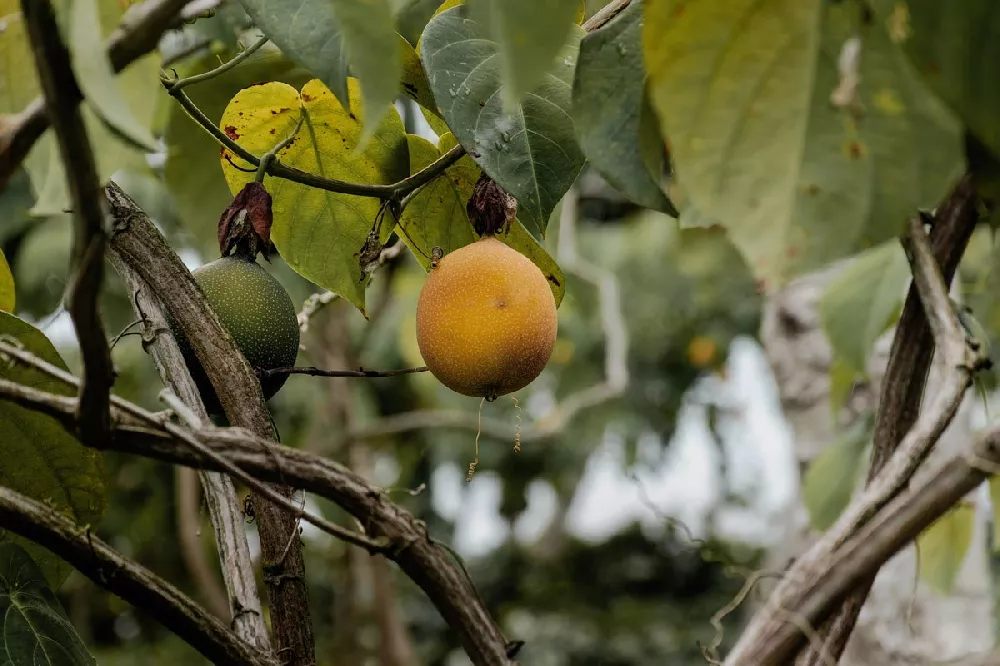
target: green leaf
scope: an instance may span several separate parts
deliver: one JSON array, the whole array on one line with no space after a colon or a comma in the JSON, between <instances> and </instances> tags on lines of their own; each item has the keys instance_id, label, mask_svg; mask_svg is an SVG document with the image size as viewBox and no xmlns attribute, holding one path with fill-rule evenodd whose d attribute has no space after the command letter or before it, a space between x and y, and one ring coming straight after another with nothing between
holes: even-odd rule
<instances>
[{"instance_id":1,"label":"green leaf","mask_svg":"<svg viewBox=\"0 0 1000 666\"><path fill-rule=\"evenodd\" d=\"M961 171L961 145L958 123L930 92L879 24L865 24L860 3L833 3L820 0L658 0L646 5L644 48L652 96L680 183L698 208L730 229L735 243L747 257L766 290L774 290L792 277L899 235L907 217L920 207L934 207ZM861 39L856 95L847 95L838 71L843 48L853 36Z\"/></svg>"},{"instance_id":2,"label":"green leaf","mask_svg":"<svg viewBox=\"0 0 1000 666\"><path fill-rule=\"evenodd\" d=\"M85 98L90 107L113 134L145 152L156 152L158 148L147 123L140 122L133 114L121 91L119 82L108 58L101 25L97 0L72 0L68 25L68 38L73 70Z\"/></svg>"},{"instance_id":3,"label":"green leaf","mask_svg":"<svg viewBox=\"0 0 1000 666\"><path fill-rule=\"evenodd\" d=\"M501 65L502 79L501 101L507 111L514 111L524 95L535 89L543 80L570 34L579 5L578 0L469 0L468 4L473 19L486 28L497 49Z\"/></svg>"},{"instance_id":4,"label":"green leaf","mask_svg":"<svg viewBox=\"0 0 1000 666\"><path fill-rule=\"evenodd\" d=\"M920 579L941 595L949 595L971 544L974 529L975 511L973 504L963 500L933 523L917 537L917 542Z\"/></svg>"},{"instance_id":5,"label":"green leaf","mask_svg":"<svg viewBox=\"0 0 1000 666\"><path fill-rule=\"evenodd\" d=\"M349 61L351 74L359 80L364 106L364 119L361 145L371 138L379 123L398 94L402 69L400 46L401 37L395 32L395 22L389 0L331 0L331 5L338 23L343 27L343 42ZM338 97L346 107L350 108L349 98Z\"/></svg>"},{"instance_id":6,"label":"green leaf","mask_svg":"<svg viewBox=\"0 0 1000 666\"><path fill-rule=\"evenodd\" d=\"M218 252L217 225L220 217L233 198L219 164L219 147L217 142L176 103L171 103L165 133L166 152L165 179L185 228L194 235L198 246L210 256ZM267 45L232 69L212 79L211 84L190 86L185 90L194 103L214 122L220 119L231 98L241 90L257 83L274 81L286 83L298 89L312 78L307 71L281 55L275 48ZM219 65L215 55L202 58L179 71L180 76L200 74ZM226 53L221 56L227 60L236 53Z\"/></svg>"},{"instance_id":7,"label":"green leaf","mask_svg":"<svg viewBox=\"0 0 1000 666\"><path fill-rule=\"evenodd\" d=\"M402 120L392 106L374 132L372 140L359 150L363 128L354 113L348 112L319 80L313 79L299 91L284 83L268 83L241 90L229 103L220 122L230 136L254 154L262 155L291 134L302 112L306 119L294 140L277 154L282 163L310 173L353 182L391 184L406 177L410 169ZM267 177L263 182L273 198L274 223L270 234L283 259L300 275L322 287L338 293L365 313L365 290L367 278L362 281L359 255L380 211L379 199L329 192L286 180ZM224 155L221 163L232 194L238 193L256 175L236 168ZM349 79L352 109L364 109L357 80ZM380 240L386 242L394 226L387 221L381 225ZM237 166L248 168L240 159L229 156Z\"/></svg>"},{"instance_id":8,"label":"green leaf","mask_svg":"<svg viewBox=\"0 0 1000 666\"><path fill-rule=\"evenodd\" d=\"M75 630L54 592L49 586L41 570L24 549L13 543L0 543L0 646L4 666L32 665L43 666L94 666L96 662Z\"/></svg>"},{"instance_id":9,"label":"green leaf","mask_svg":"<svg viewBox=\"0 0 1000 666\"><path fill-rule=\"evenodd\" d=\"M607 25L586 35L580 43L580 54L575 73L572 109L577 138L584 155L609 183L638 204L677 216L677 212L660 185L665 151L658 124L648 104L645 92L646 76L642 50L642 2L635 1ZM648 151L652 162L648 169L643 152Z\"/></svg>"},{"instance_id":10,"label":"green leaf","mask_svg":"<svg viewBox=\"0 0 1000 666\"><path fill-rule=\"evenodd\" d=\"M933 0L874 0L872 4L893 40L900 46L932 89L952 108L972 131L998 155L1000 155L1000 88L996 85L1000 72L1000 42L995 38L1000 31L1000 6L992 0L953 0L944 4Z\"/></svg>"},{"instance_id":11,"label":"green leaf","mask_svg":"<svg viewBox=\"0 0 1000 666\"><path fill-rule=\"evenodd\" d=\"M400 36L399 41L402 60L402 68L401 89L404 94L421 106L423 110L435 115L439 114L427 76L419 56L411 45Z\"/></svg>"},{"instance_id":12,"label":"green leaf","mask_svg":"<svg viewBox=\"0 0 1000 666\"><path fill-rule=\"evenodd\" d=\"M481 172L469 156L464 156L443 174L420 190L403 212L399 224L400 235L424 270L429 270L431 252L434 247L440 247L446 254L478 239L467 214L466 205ZM498 234L497 238L528 257L546 276L558 308L565 294L565 277L553 258L543 249L519 221L515 219L508 234ZM411 173L420 170L458 144L453 134L448 133L441 137L438 147L418 136L407 135Z\"/></svg>"},{"instance_id":13,"label":"green leaf","mask_svg":"<svg viewBox=\"0 0 1000 666\"><path fill-rule=\"evenodd\" d=\"M13 312L15 304L15 289L13 275L1 247L0 249L0 311Z\"/></svg>"},{"instance_id":14,"label":"green leaf","mask_svg":"<svg viewBox=\"0 0 1000 666\"><path fill-rule=\"evenodd\" d=\"M4 433L3 446L4 455L0 456L0 485L37 500L43 501L72 518L77 524L96 526L105 508L107 492L102 458L97 451L85 447L53 418L6 401L0 401L0 432ZM0 311L0 338L14 340L26 350L63 369L67 367L47 338L39 331L15 316ZM37 389L63 395L75 395L72 389L42 373L18 363L8 363L0 358L0 378L27 385ZM36 562L53 588L57 588L70 572L70 567L46 549L0 529L0 541L13 541L22 545Z\"/></svg>"},{"instance_id":15,"label":"green leaf","mask_svg":"<svg viewBox=\"0 0 1000 666\"><path fill-rule=\"evenodd\" d=\"M59 214L71 207L63 163L53 133L50 129L43 135L30 154L26 164L37 193L37 201L31 212L34 216L45 216ZM158 77L159 59L155 52L137 60L117 76L116 83L121 102L128 108L127 112L139 125L147 130L152 127L158 101L161 97ZM148 166L145 156L136 150L132 143L123 141L120 133L111 131L88 101L81 109L96 161L101 182L105 183L120 169L147 170ZM100 0L98 7L101 33L105 39L118 27L127 5L119 0ZM16 79L27 78L18 72ZM76 11L67 4L67 11ZM1 43L6 35L0 35Z\"/></svg>"},{"instance_id":16,"label":"green leaf","mask_svg":"<svg viewBox=\"0 0 1000 666\"><path fill-rule=\"evenodd\" d=\"M337 17L334 4L328 0L241 0L241 4L253 20L257 28L264 32L286 56L301 64L324 83L342 104L349 107L347 81L349 70L349 62L343 27Z\"/></svg>"},{"instance_id":17,"label":"green leaf","mask_svg":"<svg viewBox=\"0 0 1000 666\"><path fill-rule=\"evenodd\" d=\"M479 166L518 201L518 217L530 229L543 237L550 214L563 195L576 179L585 162L576 141L570 113L570 92L577 51L575 39L563 49L540 85L527 94L511 114L504 111L502 99L501 60L497 46L478 23L464 17L460 6L436 15L429 23L422 37L420 51L435 97L448 125ZM578 38L582 30L573 27L570 36Z\"/></svg>"},{"instance_id":18,"label":"green leaf","mask_svg":"<svg viewBox=\"0 0 1000 666\"><path fill-rule=\"evenodd\" d=\"M828 285L819 305L821 324L833 350L835 358L842 359L847 368L857 373L865 371L868 357L875 342L899 316L904 296L904 288L910 277L909 265L899 241L891 240L862 253L848 264Z\"/></svg>"},{"instance_id":19,"label":"green leaf","mask_svg":"<svg viewBox=\"0 0 1000 666\"><path fill-rule=\"evenodd\" d=\"M807 469L802 481L803 502L808 511L811 525L817 530L824 531L830 527L848 505L858 481L858 473L865 460L866 448L871 439L874 420L870 415L859 419L818 455Z\"/></svg>"}]
</instances>

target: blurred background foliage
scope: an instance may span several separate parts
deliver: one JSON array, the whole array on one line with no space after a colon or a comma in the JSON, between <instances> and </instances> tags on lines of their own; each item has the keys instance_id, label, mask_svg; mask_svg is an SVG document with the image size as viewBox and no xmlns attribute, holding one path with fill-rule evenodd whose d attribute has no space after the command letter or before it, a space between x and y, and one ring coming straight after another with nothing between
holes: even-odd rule
<instances>
[{"instance_id":1,"label":"blurred background foliage","mask_svg":"<svg viewBox=\"0 0 1000 666\"><path fill-rule=\"evenodd\" d=\"M464 514L493 514L495 540L462 554L479 591L510 637L527 641L526 664L704 664L700 646L714 640L709 618L735 595L760 555L753 545L720 539L711 528L694 539L682 525L660 515L658 531L633 522L597 539L571 531L566 519L574 499L590 490L583 481L588 465L609 441L620 442L624 455L619 475L657 466L666 458L686 404L702 401L711 441L720 445L718 407L692 391L706 377L724 380L730 344L740 336L756 336L761 305L751 274L725 235L710 228L679 231L674 221L621 200L594 172L581 174L576 252L617 279L628 345L626 393L582 411L549 437L529 437L538 421L569 396L601 383L605 376L605 328L596 287L569 271L556 351L544 375L520 395L520 413L508 399L485 405L478 476L468 485L462 480L473 453L478 401L451 393L426 374L374 380L340 380L293 376L271 405L283 442L343 461L382 487L427 524L432 537L451 544ZM455 638L420 591L391 566L306 529L306 561L321 664L465 664ZM112 495L98 533L117 548L210 606L221 592L210 523L185 472L142 458L105 453ZM150 213L191 268L215 257L215 223L230 199L219 165L217 145L162 93L156 114L165 149L147 167L120 171L114 178ZM347 303L335 301L313 317L299 359L300 366L393 368L420 364L413 331L414 308L424 272L406 252L379 272L368 292L373 306L369 322ZM80 369L71 330L60 304L69 264L70 221L67 215L29 216L35 197L30 180L21 171L0 196L0 245L14 269L19 316L35 323L55 341L73 370ZM144 614L74 574L58 592L75 626L103 666L199 662L200 657ZM234 3L225 3L215 17L193 23L165 52L181 76L205 70L230 57L246 18ZM214 119L237 90L263 80L303 83L308 75L275 53L265 49L209 85L191 87L192 99ZM116 394L156 410L160 381L136 334L115 344ZM133 320L129 294L110 270L101 300L108 331L119 331ZM275 258L268 268L300 304L316 289ZM438 2L415 0L404 11L403 36L414 39ZM537 496L547 498L548 511L529 537L518 536ZM419 112L402 104L409 131L422 131ZM560 225L554 219L546 244L555 257ZM311 508L346 522L336 508L320 500ZM747 499L728 488L718 502L745 505ZM518 417L525 435L519 455L512 451ZM485 506L476 487L495 489L493 506ZM404 645L395 656L385 654L392 634Z\"/></svg>"}]
</instances>

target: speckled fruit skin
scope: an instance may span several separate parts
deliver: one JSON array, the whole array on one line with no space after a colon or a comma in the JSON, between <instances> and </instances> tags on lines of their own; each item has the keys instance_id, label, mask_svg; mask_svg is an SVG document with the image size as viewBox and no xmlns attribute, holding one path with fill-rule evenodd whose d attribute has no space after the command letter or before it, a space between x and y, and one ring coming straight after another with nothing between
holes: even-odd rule
<instances>
[{"instance_id":1,"label":"speckled fruit skin","mask_svg":"<svg viewBox=\"0 0 1000 666\"><path fill-rule=\"evenodd\" d=\"M193 271L193 275L222 324L230 334L252 367L268 369L293 366L296 360L300 338L296 311L288 294L278 281L254 261L243 257L230 256L218 259ZM178 334L175 324L171 321L171 326L178 338L179 345L209 413L217 414L223 411L210 382L187 339ZM287 374L264 379L262 389L265 399L272 398L287 380Z\"/></svg>"},{"instance_id":2,"label":"speckled fruit skin","mask_svg":"<svg viewBox=\"0 0 1000 666\"><path fill-rule=\"evenodd\" d=\"M549 360L557 335L557 312L553 295L544 275L527 257L492 237L486 237L445 255L430 272L419 297L416 316L417 341L424 360L431 372L443 385L460 394L491 399L519 390L536 379Z\"/></svg>"}]
</instances>

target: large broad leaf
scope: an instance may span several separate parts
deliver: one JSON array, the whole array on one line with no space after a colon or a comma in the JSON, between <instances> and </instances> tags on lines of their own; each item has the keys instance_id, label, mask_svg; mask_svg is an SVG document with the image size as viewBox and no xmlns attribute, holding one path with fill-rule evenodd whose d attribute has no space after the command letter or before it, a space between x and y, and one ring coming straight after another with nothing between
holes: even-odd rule
<instances>
[{"instance_id":1,"label":"large broad leaf","mask_svg":"<svg viewBox=\"0 0 1000 666\"><path fill-rule=\"evenodd\" d=\"M398 225L400 235L424 269L429 271L431 251L438 246L446 253L478 240L467 213L466 204L482 171L468 156L463 156L457 163L447 169L444 174L422 188L405 209ZM531 259L546 276L558 307L565 293L565 277L553 258L545 251L519 221L515 220L507 234L498 234L497 238ZM421 137L407 134L411 172L415 172L425 167L457 144L455 137L449 133L442 136L437 147Z\"/></svg>"},{"instance_id":2,"label":"large broad leaf","mask_svg":"<svg viewBox=\"0 0 1000 666\"><path fill-rule=\"evenodd\" d=\"M680 182L701 212L725 225L767 289L775 289L793 276L896 236L917 208L936 205L960 171L961 145L957 122L932 94L890 40L881 23L865 23L859 3L833 3L816 0L651 0L645 9L644 48L652 95ZM860 59L851 57L853 36L860 39ZM842 82L837 68L842 63L847 74Z\"/></svg>"},{"instance_id":3,"label":"large broad leaf","mask_svg":"<svg viewBox=\"0 0 1000 666\"><path fill-rule=\"evenodd\" d=\"M497 45L491 41L483 27L465 16L460 6L436 15L429 23L421 39L420 52L436 100L449 126L478 165L518 201L518 217L534 232L543 236L549 216L563 195L576 179L584 163L584 158L576 142L570 111L570 91L581 29L571 28L571 43L563 48L540 85L524 96L514 112L504 111L501 60Z\"/></svg>"},{"instance_id":4,"label":"large broad leaf","mask_svg":"<svg viewBox=\"0 0 1000 666\"><path fill-rule=\"evenodd\" d=\"M97 451L85 447L52 418L5 401L0 401L0 431L3 435L3 454L0 458L0 484L32 498L49 503L52 507L67 514L78 524L95 527L104 510L106 499L105 479L102 458ZM65 370L65 364L46 337L38 330L13 315L0 312L0 338L17 343L28 351ZM46 391L63 395L75 395L72 389L40 372L18 363L8 363L0 358L0 377ZM44 573L50 585L56 589L70 572L70 567L47 550L0 529L0 541L14 541L22 544Z\"/></svg>"},{"instance_id":5,"label":"large broad leaf","mask_svg":"<svg viewBox=\"0 0 1000 666\"><path fill-rule=\"evenodd\" d=\"M401 71L400 38L395 31L393 13L390 0L329 0L337 21L343 28L342 35L349 61L351 74L359 80L364 106L363 144L369 139L398 93ZM346 106L350 106L349 98L337 97Z\"/></svg>"},{"instance_id":6,"label":"large broad leaf","mask_svg":"<svg viewBox=\"0 0 1000 666\"><path fill-rule=\"evenodd\" d=\"M0 666L92 666L96 663L72 625L65 611L39 568L26 551L14 543L0 543Z\"/></svg>"},{"instance_id":7,"label":"large broad leaf","mask_svg":"<svg viewBox=\"0 0 1000 666\"><path fill-rule=\"evenodd\" d=\"M326 84L339 101L346 104L348 99L347 80L349 72L349 63L343 28L336 15L334 3L329 0L241 0L241 4L257 25L286 55L302 65Z\"/></svg>"},{"instance_id":8,"label":"large broad leaf","mask_svg":"<svg viewBox=\"0 0 1000 666\"><path fill-rule=\"evenodd\" d=\"M356 182L390 184L405 178L410 171L403 123L395 109L391 107L362 150L358 151L363 129L357 116L344 108L323 83L315 79L303 86L301 93L285 83L269 83L245 89L234 97L223 114L222 125L227 133L243 147L260 156L291 135L302 113L306 113L302 127L292 142L277 154L282 163L321 176ZM348 299L364 313L367 278L362 279L359 257L370 231L374 228L380 208L379 199L331 192L268 176L263 182L273 198L274 223L270 235L284 260L301 276ZM229 186L234 195L255 177L233 165L248 167L237 158L223 154L222 165ZM363 109L357 80L348 79L352 109ZM381 224L380 241L385 242L394 227L390 217Z\"/></svg>"},{"instance_id":9,"label":"large broad leaf","mask_svg":"<svg viewBox=\"0 0 1000 666\"><path fill-rule=\"evenodd\" d=\"M802 481L803 502L808 512L811 524L816 530L824 531L832 525L847 506L858 483L861 470L866 461L865 453L872 436L873 418L867 417L858 420L820 453L808 467Z\"/></svg>"},{"instance_id":10,"label":"large broad leaf","mask_svg":"<svg viewBox=\"0 0 1000 666\"><path fill-rule=\"evenodd\" d=\"M958 114L970 129L999 156L1000 154L1000 88L997 83L1000 72L1000 5L994 0L951 0L945 3L934 0L872 0L872 4L895 42L899 44L927 82Z\"/></svg>"},{"instance_id":11,"label":"large broad leaf","mask_svg":"<svg viewBox=\"0 0 1000 666\"><path fill-rule=\"evenodd\" d=\"M2 249L0 249L0 311L12 312L15 305L15 289L13 277L9 266L3 253Z\"/></svg>"},{"instance_id":12,"label":"large broad leaf","mask_svg":"<svg viewBox=\"0 0 1000 666\"><path fill-rule=\"evenodd\" d=\"M579 8L578 0L469 0L468 4L473 18L480 24L487 27L490 37L496 44L500 58L503 84L501 98L507 110L513 111L526 93L535 89L543 80L563 46L574 24L574 18Z\"/></svg>"},{"instance_id":13,"label":"large broad leaf","mask_svg":"<svg viewBox=\"0 0 1000 666\"><path fill-rule=\"evenodd\" d=\"M85 93L102 97L101 104L105 113L116 114L114 122L118 127L113 132L94 110L92 101L88 101L81 109L102 182L107 182L118 169L147 169L144 155L135 150L135 136L125 141L123 131L144 135L139 141L146 142L153 123L160 85L158 78L159 57L152 53L133 63L115 78L116 93L104 90L107 79L90 79L84 88ZM7 28L0 32L0 82L0 113L17 113L38 93L33 61L16 0L0 0L0 13ZM70 208L65 172L54 134L49 129L35 145L25 163L38 197L32 213L36 215L55 215ZM92 5L86 8L77 3L65 3L67 32L86 29L86 34L78 37L86 42L76 54L76 59L89 58L84 71L101 67L89 59L97 47L92 41L106 39L118 26L128 5L117 0L100 0L96 8L99 13L100 33L93 33ZM86 13L85 26L76 24L69 12Z\"/></svg>"},{"instance_id":14,"label":"large broad leaf","mask_svg":"<svg viewBox=\"0 0 1000 666\"><path fill-rule=\"evenodd\" d=\"M621 14L606 25L584 37L580 44L580 53L574 79L572 113L577 137L584 155L609 183L638 204L677 216L677 212L664 193L661 184L665 150L658 124L648 105L646 94L646 75L642 49L642 2L634 1Z\"/></svg>"},{"instance_id":15,"label":"large broad leaf","mask_svg":"<svg viewBox=\"0 0 1000 666\"><path fill-rule=\"evenodd\" d=\"M970 503L963 500L932 524L918 536L917 542L920 578L935 591L942 595L949 595L970 547L975 525L975 507Z\"/></svg>"},{"instance_id":16,"label":"large broad leaf","mask_svg":"<svg viewBox=\"0 0 1000 666\"><path fill-rule=\"evenodd\" d=\"M125 98L119 81L108 57L103 35L98 0L73 0L65 27L67 32L74 74L87 102L96 114L114 134L147 152L155 152L158 146L149 129L149 119L142 121L135 117Z\"/></svg>"},{"instance_id":17,"label":"large broad leaf","mask_svg":"<svg viewBox=\"0 0 1000 666\"><path fill-rule=\"evenodd\" d=\"M898 316L905 293L904 288L910 276L909 266L903 250L898 241L891 240L863 253L844 268L828 286L821 300L819 309L822 325L836 357L843 360L848 368L857 373L863 372L873 345Z\"/></svg>"}]
</instances>

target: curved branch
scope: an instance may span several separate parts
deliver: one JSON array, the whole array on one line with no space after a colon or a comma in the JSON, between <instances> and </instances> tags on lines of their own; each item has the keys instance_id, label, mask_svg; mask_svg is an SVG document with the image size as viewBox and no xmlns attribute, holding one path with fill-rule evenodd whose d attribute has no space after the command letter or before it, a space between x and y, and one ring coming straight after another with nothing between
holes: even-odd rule
<instances>
[{"instance_id":1,"label":"curved branch","mask_svg":"<svg viewBox=\"0 0 1000 666\"><path fill-rule=\"evenodd\" d=\"M47 110L58 142L70 193L75 223L74 228L72 275L67 289L68 309L79 343L84 369L80 390L79 421L81 437L85 442L107 438L110 428L109 396L114 377L107 337L98 307L98 298L104 275L104 254L107 242L103 199L94 155L78 104L81 95L71 64L70 55L61 38L53 7L48 0L21 0L22 13L32 47L39 80L47 102Z\"/></svg>"},{"instance_id":2,"label":"curved branch","mask_svg":"<svg viewBox=\"0 0 1000 666\"><path fill-rule=\"evenodd\" d=\"M945 373L941 388L918 417L893 454L871 482L849 505L830 529L801 557L795 562L772 593L766 605L753 619L725 661L726 665L747 664L767 666L787 663L801 636L800 630L779 619L778 615L792 614L801 618L801 609L814 603L809 594L809 588L828 575L831 564L842 552L844 545L863 532L906 487L914 473L955 415L975 372L984 361L975 342L969 340L959 322L921 220L910 220L905 246L911 265L914 283L933 334L936 352L941 355Z\"/></svg>"},{"instance_id":3,"label":"curved branch","mask_svg":"<svg viewBox=\"0 0 1000 666\"><path fill-rule=\"evenodd\" d=\"M147 612L214 663L250 666L276 666L274 662L239 639L192 600L153 573L125 558L91 533L89 528L78 526L61 513L39 502L0 485L0 526L41 545L57 554L98 585L108 590L134 606Z\"/></svg>"},{"instance_id":4,"label":"curved branch","mask_svg":"<svg viewBox=\"0 0 1000 666\"><path fill-rule=\"evenodd\" d=\"M935 341L920 295L918 286L915 282L910 287L895 332L883 380L875 426L871 458L866 483L872 483L917 419L934 353ZM977 198L970 178L967 174L956 186L943 204L936 211L929 236L935 261L940 267L945 286L949 286L978 221ZM820 647L836 661L842 655L875 579L874 575L860 582L857 589L844 600L843 607L818 631L824 639ZM820 650L809 646L797 661L797 666L819 666L822 662Z\"/></svg>"},{"instance_id":5,"label":"curved branch","mask_svg":"<svg viewBox=\"0 0 1000 666\"><path fill-rule=\"evenodd\" d=\"M381 554L394 561L424 591L452 629L458 634L467 653L475 666L512 666L513 660L507 657L507 641L482 602L464 570L456 564L450 553L429 536L424 523L390 500L385 492L373 486L341 464L302 450L293 449L259 437L241 428L182 428L184 434L197 439L208 450L260 480L288 483L333 501L390 544ZM100 447L202 469L223 470L216 459L181 443L162 421L140 421L130 413L140 408L115 397L113 405L116 429L111 440L99 443ZM0 398L48 414L69 428L74 427L76 399L41 391L0 378ZM127 412L118 405L129 405Z\"/></svg>"}]
</instances>

